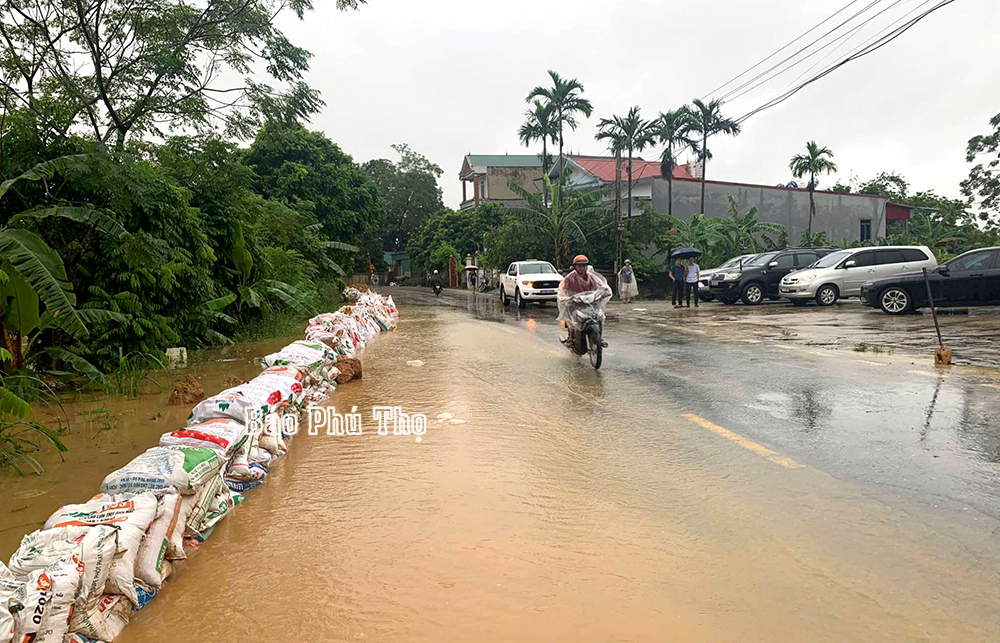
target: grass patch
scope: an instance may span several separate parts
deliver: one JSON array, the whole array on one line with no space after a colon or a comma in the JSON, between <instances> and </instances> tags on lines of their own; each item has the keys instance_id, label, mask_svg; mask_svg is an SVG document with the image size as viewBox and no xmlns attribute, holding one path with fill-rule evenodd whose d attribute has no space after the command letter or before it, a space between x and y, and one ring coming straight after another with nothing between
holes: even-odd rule
<instances>
[{"instance_id":1,"label":"grass patch","mask_svg":"<svg viewBox=\"0 0 1000 643\"><path fill-rule=\"evenodd\" d=\"M866 342L860 342L854 344L853 350L856 352L860 352L864 353L869 352L876 354L886 354L891 353L890 349L882 345L874 344L870 344Z\"/></svg>"}]
</instances>

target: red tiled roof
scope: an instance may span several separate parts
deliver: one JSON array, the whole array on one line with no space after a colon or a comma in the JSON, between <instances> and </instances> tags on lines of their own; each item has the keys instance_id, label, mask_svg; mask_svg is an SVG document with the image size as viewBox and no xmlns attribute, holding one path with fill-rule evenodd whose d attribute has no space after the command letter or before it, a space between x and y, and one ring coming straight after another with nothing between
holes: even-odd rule
<instances>
[{"instance_id":1,"label":"red tiled roof","mask_svg":"<svg viewBox=\"0 0 1000 643\"><path fill-rule=\"evenodd\" d=\"M615 158L605 157L569 156L569 158L590 173L597 177L602 181L610 183L615 181ZM648 178L661 178L660 163L641 160L633 160L632 169L632 181ZM673 172L673 178L682 179L690 179L694 178L683 165L675 165ZM627 161L623 159L622 170L622 179L627 180Z\"/></svg>"}]
</instances>

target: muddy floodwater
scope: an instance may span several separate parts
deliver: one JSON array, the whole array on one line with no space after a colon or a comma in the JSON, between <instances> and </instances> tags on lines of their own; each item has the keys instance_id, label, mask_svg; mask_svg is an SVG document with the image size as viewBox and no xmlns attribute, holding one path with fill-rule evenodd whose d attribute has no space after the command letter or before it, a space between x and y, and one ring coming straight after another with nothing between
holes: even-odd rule
<instances>
[{"instance_id":1,"label":"muddy floodwater","mask_svg":"<svg viewBox=\"0 0 1000 643\"><path fill-rule=\"evenodd\" d=\"M716 347L699 338L666 339L630 326L609 324L606 366L597 373L560 348L551 309L522 314L491 307L446 305L429 297L399 293L400 327L375 339L364 354L364 379L339 388L331 403L363 414L363 436L301 435L271 475L176 573L159 597L134 617L118 641L129 643L250 640L439 642L444 641L1000 641L1000 526L991 500L999 488L990 456L957 443L939 449L945 460L897 449L889 442L909 440L907 420L862 412L882 394L871 389L888 372L869 365L842 375L852 391L850 434L837 433L820 395L810 433L794 416L742 424L771 410L749 387L779 363L753 355L750 345ZM167 392L105 404L119 419L118 427L75 422L66 466L47 458L48 473L40 478L3 477L0 547L4 556L59 504L95 494L104 475L157 441L159 434L183 422L188 407L167 407ZM211 395L229 375L247 376L259 369L249 359L286 344L286 338L208 353L207 360L190 368ZM965 401L948 381L935 401L945 415L927 419L929 437L946 445L955 428L948 404L965 404L965 427L987 425L998 413L984 387L982 401ZM419 442L412 436L379 436L371 415L375 405L428 415L429 429ZM859 472L825 455L828 443L846 442L852 434L881 446L858 448ZM922 423L934 380L910 375L904 388ZM905 492L935 476L950 482L940 492ZM757 359L744 382L732 382L734 363ZM876 485L881 469L865 460L880 451L892 470ZM686 351L686 367L671 363L670 341ZM100 403L84 401L69 410L77 416ZM805 378L804 371L792 369L785 379ZM443 412L463 423L438 423ZM780 430L795 436L786 450Z\"/></svg>"}]
</instances>

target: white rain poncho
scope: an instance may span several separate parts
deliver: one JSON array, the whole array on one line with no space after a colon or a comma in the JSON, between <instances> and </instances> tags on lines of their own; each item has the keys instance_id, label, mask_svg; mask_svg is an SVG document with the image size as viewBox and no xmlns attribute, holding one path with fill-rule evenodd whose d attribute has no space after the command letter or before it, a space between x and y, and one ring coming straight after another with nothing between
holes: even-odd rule
<instances>
[{"instance_id":1,"label":"white rain poncho","mask_svg":"<svg viewBox=\"0 0 1000 643\"><path fill-rule=\"evenodd\" d=\"M574 270L560 282L557 298L559 311L558 320L563 321L571 328L575 329L579 328L579 321L574 313L583 307L594 306L599 312L600 319L604 320L604 309L612 294L606 279L589 266L586 277L582 277ZM583 304L573 300L573 296L591 292L597 295L591 304Z\"/></svg>"},{"instance_id":2,"label":"white rain poncho","mask_svg":"<svg viewBox=\"0 0 1000 643\"><path fill-rule=\"evenodd\" d=\"M618 274L619 296L623 299L631 299L636 297L638 293L637 279L633 269L630 265L626 265L620 270Z\"/></svg>"}]
</instances>

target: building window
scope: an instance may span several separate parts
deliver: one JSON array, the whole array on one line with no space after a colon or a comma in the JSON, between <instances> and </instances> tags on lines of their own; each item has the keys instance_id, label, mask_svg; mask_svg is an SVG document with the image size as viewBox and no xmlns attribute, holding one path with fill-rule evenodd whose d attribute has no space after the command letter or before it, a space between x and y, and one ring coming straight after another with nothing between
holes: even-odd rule
<instances>
[{"instance_id":1,"label":"building window","mask_svg":"<svg viewBox=\"0 0 1000 643\"><path fill-rule=\"evenodd\" d=\"M860 222L860 239L862 242L866 241L870 241L872 238L872 223L870 219L862 219Z\"/></svg>"}]
</instances>

